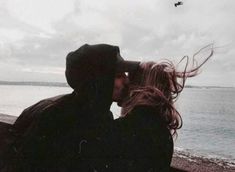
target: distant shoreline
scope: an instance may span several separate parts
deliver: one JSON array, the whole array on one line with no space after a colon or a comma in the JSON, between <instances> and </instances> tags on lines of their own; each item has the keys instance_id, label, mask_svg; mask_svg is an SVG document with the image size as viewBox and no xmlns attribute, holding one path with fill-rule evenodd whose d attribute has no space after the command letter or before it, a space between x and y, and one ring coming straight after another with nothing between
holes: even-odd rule
<instances>
[{"instance_id":1,"label":"distant shoreline","mask_svg":"<svg viewBox=\"0 0 235 172\"><path fill-rule=\"evenodd\" d=\"M58 82L43 82L27 81L23 82L13 81L0 81L0 85L12 85L27 86L25 85L30 86L48 86L63 87L68 87L70 86L66 83Z\"/></svg>"},{"instance_id":2,"label":"distant shoreline","mask_svg":"<svg viewBox=\"0 0 235 172\"><path fill-rule=\"evenodd\" d=\"M25 85L30 86L47 86L64 87L68 87L70 86L66 83L60 82L46 82L30 81L22 81L24 82L18 81L0 81L0 85L12 85L27 86ZM216 86L198 86L190 85L186 85L185 88L200 88L198 89L205 88L235 88L235 87Z\"/></svg>"}]
</instances>

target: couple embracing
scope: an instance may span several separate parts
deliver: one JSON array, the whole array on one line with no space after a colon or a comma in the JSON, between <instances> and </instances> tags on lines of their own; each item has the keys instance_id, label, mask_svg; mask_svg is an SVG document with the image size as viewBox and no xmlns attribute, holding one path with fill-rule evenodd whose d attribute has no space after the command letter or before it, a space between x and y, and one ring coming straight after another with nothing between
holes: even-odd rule
<instances>
[{"instance_id":1,"label":"couple embracing","mask_svg":"<svg viewBox=\"0 0 235 172\"><path fill-rule=\"evenodd\" d=\"M86 44L75 51L68 53L66 60L66 78L69 85L74 90L71 94L63 95L43 100L24 110L11 128L11 141L6 146L1 161L1 171L6 172L69 172L78 171L85 172L106 171L111 172L132 171L153 172L158 171L162 172L169 171L173 152L173 137L182 124L181 116L175 108L174 103L179 94L184 87L185 79L196 74L200 66L187 70L187 63L184 71L181 72L177 71L175 65L169 61L156 62L147 62L143 63L131 61L126 61L120 56L119 47L105 44L90 45ZM114 120L110 108L112 102L117 102L122 108L121 117Z\"/></svg>"}]
</instances>

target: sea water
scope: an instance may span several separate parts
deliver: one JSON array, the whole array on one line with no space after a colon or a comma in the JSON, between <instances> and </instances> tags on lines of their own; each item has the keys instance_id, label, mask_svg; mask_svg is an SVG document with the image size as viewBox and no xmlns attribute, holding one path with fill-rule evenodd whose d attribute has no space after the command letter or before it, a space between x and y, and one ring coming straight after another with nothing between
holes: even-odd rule
<instances>
[{"instance_id":1,"label":"sea water","mask_svg":"<svg viewBox=\"0 0 235 172\"><path fill-rule=\"evenodd\" d=\"M183 126L178 133L178 137L175 142L176 149L183 150L192 154L204 156L210 158L224 158L235 162L235 103L234 99L235 95L235 88L186 88L182 93L179 98L177 104L178 109L181 114L183 121Z\"/></svg>"},{"instance_id":2,"label":"sea water","mask_svg":"<svg viewBox=\"0 0 235 172\"><path fill-rule=\"evenodd\" d=\"M177 101L176 105L183 119L183 127L178 132L178 136L175 140L175 149L194 155L210 158L224 158L235 163L235 100L234 102L235 94L235 88L185 88ZM23 109L37 102L42 99L62 94L73 92L69 87L35 86L4 85L0 85L0 113L19 116ZM115 118L117 118L121 110L114 104L112 108Z\"/></svg>"}]
</instances>

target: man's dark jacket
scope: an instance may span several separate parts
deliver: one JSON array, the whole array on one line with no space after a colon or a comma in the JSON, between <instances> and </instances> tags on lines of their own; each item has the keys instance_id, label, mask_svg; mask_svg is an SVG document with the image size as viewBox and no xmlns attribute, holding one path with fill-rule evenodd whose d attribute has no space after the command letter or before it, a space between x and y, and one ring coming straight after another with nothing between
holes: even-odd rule
<instances>
[{"instance_id":1,"label":"man's dark jacket","mask_svg":"<svg viewBox=\"0 0 235 172\"><path fill-rule=\"evenodd\" d=\"M107 45L103 45L100 51L94 51L92 55L94 60L91 63L90 67L86 69L84 64L81 69L89 72L78 75L85 80L78 83L76 76L71 79L69 84L75 87L74 83L79 84L79 89L68 95L63 95L43 100L23 111L11 129L12 141L2 156L0 162L2 166L0 171L11 172L52 172L93 171L103 171L108 168L109 164L107 156L105 152L110 152L106 146L103 151L101 145L106 145L106 141L104 135L108 135L109 130L112 119L112 115L109 110L112 102L112 96L115 73L117 47ZM108 52L103 50L108 48ZM86 59L83 59L85 64ZM94 71L98 69L100 71Z\"/></svg>"}]
</instances>

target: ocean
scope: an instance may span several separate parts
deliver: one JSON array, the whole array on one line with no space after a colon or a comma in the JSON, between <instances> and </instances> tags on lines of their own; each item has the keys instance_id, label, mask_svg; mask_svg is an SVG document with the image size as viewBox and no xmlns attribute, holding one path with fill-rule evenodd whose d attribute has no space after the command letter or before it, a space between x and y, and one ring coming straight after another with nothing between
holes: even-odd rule
<instances>
[{"instance_id":1,"label":"ocean","mask_svg":"<svg viewBox=\"0 0 235 172\"><path fill-rule=\"evenodd\" d=\"M185 88L177 101L176 105L183 119L183 127L178 132L178 136L175 140L175 152L182 152L186 155L191 155L208 158L221 159L235 163L235 100L234 102L235 94L235 88L219 88L200 87L196 88ZM0 113L18 116L26 108L42 99L62 94L70 93L72 90L68 87L42 86L18 85L0 85ZM121 110L114 104L112 108L115 118L117 118Z\"/></svg>"}]
</instances>

